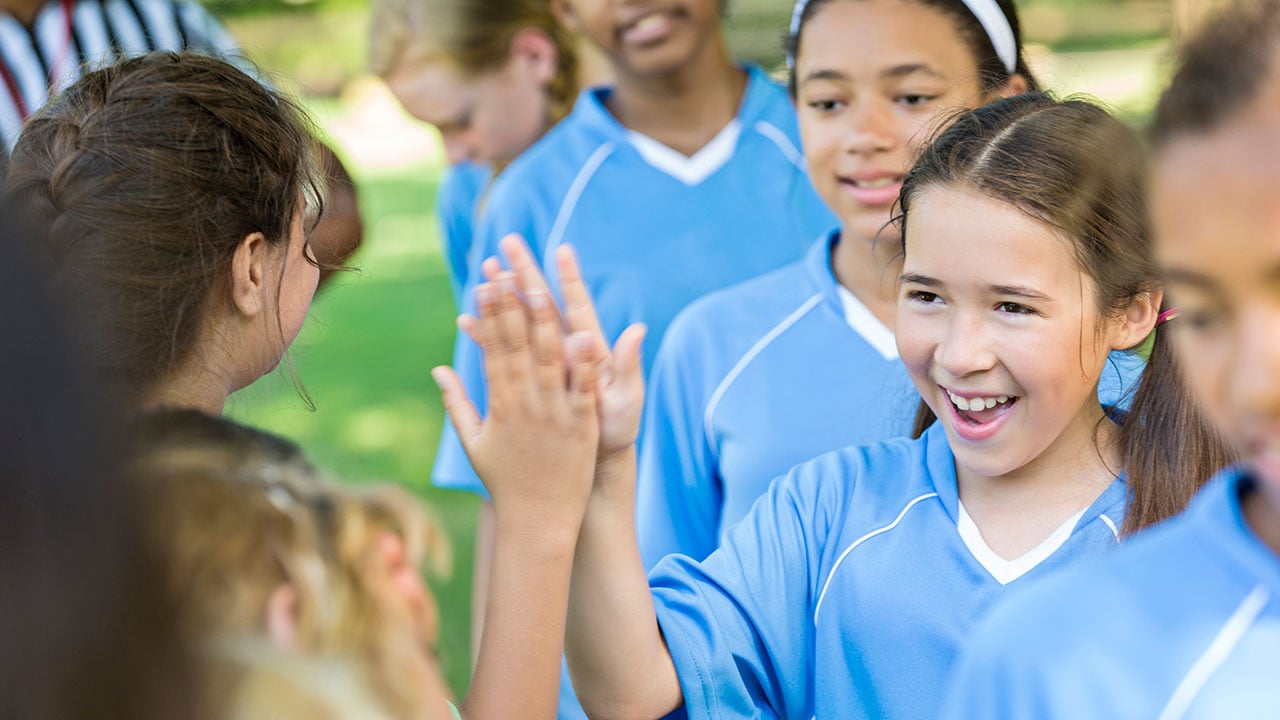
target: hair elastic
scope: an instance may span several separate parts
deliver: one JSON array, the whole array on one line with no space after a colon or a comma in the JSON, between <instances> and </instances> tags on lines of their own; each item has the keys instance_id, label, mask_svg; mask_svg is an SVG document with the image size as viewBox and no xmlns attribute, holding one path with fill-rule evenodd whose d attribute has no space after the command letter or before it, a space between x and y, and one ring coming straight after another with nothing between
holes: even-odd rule
<instances>
[{"instance_id":1,"label":"hair elastic","mask_svg":"<svg viewBox=\"0 0 1280 720\"><path fill-rule=\"evenodd\" d=\"M961 0L973 16L977 19L991 41L996 54L1010 75L1016 73L1018 52L1016 39L1010 22L1008 18L995 0ZM794 46L799 33L804 13L810 0L796 0L789 26L789 46ZM788 67L795 68L795 58L789 50L786 58Z\"/></svg>"},{"instance_id":2,"label":"hair elastic","mask_svg":"<svg viewBox=\"0 0 1280 720\"><path fill-rule=\"evenodd\" d=\"M1180 309L1176 307L1172 307L1160 313L1157 319L1156 325L1157 327L1180 316Z\"/></svg>"}]
</instances>

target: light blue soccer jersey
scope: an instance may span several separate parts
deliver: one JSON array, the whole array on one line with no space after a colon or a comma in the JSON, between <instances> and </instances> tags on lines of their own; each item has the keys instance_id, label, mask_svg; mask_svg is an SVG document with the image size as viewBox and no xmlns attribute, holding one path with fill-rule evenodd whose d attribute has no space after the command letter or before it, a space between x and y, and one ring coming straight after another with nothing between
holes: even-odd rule
<instances>
[{"instance_id":1,"label":"light blue soccer jersey","mask_svg":"<svg viewBox=\"0 0 1280 720\"><path fill-rule=\"evenodd\" d=\"M743 517L772 481L798 463L837 448L871 443L909 434L919 398L897 354L893 333L836 281L829 261L839 233L828 233L813 244L803 261L700 299L680 315L668 330L651 375L637 493L639 541L647 568L672 551L702 559L718 546L724 533Z\"/></svg>"},{"instance_id":2,"label":"light blue soccer jersey","mask_svg":"<svg viewBox=\"0 0 1280 720\"><path fill-rule=\"evenodd\" d=\"M794 109L786 91L753 66L738 114L722 132L690 159L622 126L607 110L608 87L584 90L570 115L516 160L494 181L477 225L471 270L473 282L480 259L497 254L499 239L512 232L525 236L555 287L553 248L572 243L610 343L630 324L644 321L649 329L643 352L646 374L668 324L680 310L702 295L778 268L802 257L811 241L837 223L811 186L799 149ZM447 423L432 476L436 485L484 492ZM484 390L479 348L461 333L455 347L454 366L483 412Z\"/></svg>"},{"instance_id":3,"label":"light blue soccer jersey","mask_svg":"<svg viewBox=\"0 0 1280 720\"><path fill-rule=\"evenodd\" d=\"M477 213L480 199L490 179L490 171L487 166L469 162L463 162L448 168L437 191L436 210L440 225L442 249L450 276L455 301L461 308L462 290L468 284L469 254L472 246L474 223Z\"/></svg>"},{"instance_id":4,"label":"light blue soccer jersey","mask_svg":"<svg viewBox=\"0 0 1280 720\"><path fill-rule=\"evenodd\" d=\"M1247 720L1280 717L1280 558L1264 545L1242 519L1241 494L1256 492L1250 479L1238 470L1227 470L1204 488L1185 513L1126 542L1121 551L1028 587L1001 604L976 631L956 674L945 716L949 718L1025 718L1075 720L1079 718L1178 718Z\"/></svg>"},{"instance_id":5,"label":"light blue soccer jersey","mask_svg":"<svg viewBox=\"0 0 1280 720\"><path fill-rule=\"evenodd\" d=\"M657 616L676 667L690 718L763 717L798 718L936 718L959 649L975 623L1010 584L1018 584L1115 547L1127 492L1122 481L1114 481L1092 504L1018 561L1003 561L988 548L958 501L954 460L941 425L936 424L917 440L902 439L829 453L798 466L774 484L716 551L700 564L682 556L667 556L649 575Z\"/></svg>"},{"instance_id":6,"label":"light blue soccer jersey","mask_svg":"<svg viewBox=\"0 0 1280 720\"><path fill-rule=\"evenodd\" d=\"M647 568L673 551L698 559L706 557L773 481L797 463L841 447L867 444L909 434L920 399L898 356L893 333L835 279L829 260L839 234L830 233L814 244L803 261L698 300L679 316L666 335L651 377L637 493L639 543ZM1127 407L1127 396L1141 376L1143 363L1135 353L1114 353L1098 384L1103 405Z\"/></svg>"}]
</instances>

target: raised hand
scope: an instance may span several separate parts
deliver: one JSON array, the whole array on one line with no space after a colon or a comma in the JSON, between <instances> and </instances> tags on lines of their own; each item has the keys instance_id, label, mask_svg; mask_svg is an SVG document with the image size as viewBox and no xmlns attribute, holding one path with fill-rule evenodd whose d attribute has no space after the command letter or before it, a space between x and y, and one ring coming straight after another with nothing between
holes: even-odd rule
<instances>
[{"instance_id":1,"label":"raised hand","mask_svg":"<svg viewBox=\"0 0 1280 720\"><path fill-rule=\"evenodd\" d=\"M488 414L482 421L453 369L440 367L431 372L442 391L447 412L475 469L489 491L499 516L508 508L538 523L552 526L554 519L577 513L571 524L576 528L590 491L599 436L596 393L597 369L601 360L597 346L587 334L575 333L565 338L555 306L546 288L530 288L519 297L515 275L507 271L475 288L479 317L461 316L458 325L482 346L488 391Z\"/></svg>"},{"instance_id":2,"label":"raised hand","mask_svg":"<svg viewBox=\"0 0 1280 720\"><path fill-rule=\"evenodd\" d=\"M584 282L571 246L557 247L555 258L564 300L564 325L570 336L585 335L589 353L600 359L597 371L596 391L600 426L598 460L604 462L633 446L637 436L644 403L644 384L639 352L647 329L641 324L632 325L623 332L611 350L603 333L593 304ZM550 292L540 269L522 238L512 235L502 239L500 248L527 298L542 293ZM498 261L492 258L482 266L487 277L497 277L502 270Z\"/></svg>"}]
</instances>

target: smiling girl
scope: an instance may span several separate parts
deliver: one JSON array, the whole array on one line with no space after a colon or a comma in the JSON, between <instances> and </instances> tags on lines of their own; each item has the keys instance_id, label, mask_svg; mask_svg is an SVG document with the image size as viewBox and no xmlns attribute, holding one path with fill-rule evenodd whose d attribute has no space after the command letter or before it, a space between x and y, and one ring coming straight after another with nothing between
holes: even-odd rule
<instances>
[{"instance_id":1,"label":"smiling girl","mask_svg":"<svg viewBox=\"0 0 1280 720\"><path fill-rule=\"evenodd\" d=\"M935 126L956 111L1035 88L1021 57L1019 20L1011 3L982 0L813 0L797 4L790 37L792 80L807 166L819 194L840 220L840 228L817 239L802 262L700 300L681 315L665 336L651 380L638 484L639 539L647 567L673 551L699 559L709 554L775 478L796 464L830 450L909 434L916 397L894 342L894 311L902 259L897 228L887 224L906 171ZM1117 352L1101 379L1099 395L1103 405L1119 404L1141 369L1137 355Z\"/></svg>"},{"instance_id":2,"label":"smiling girl","mask_svg":"<svg viewBox=\"0 0 1280 720\"><path fill-rule=\"evenodd\" d=\"M966 113L925 154L904 182L901 291L898 306L899 348L914 385L939 418L920 437L837 451L801 465L776 482L714 554L701 563L671 555L646 578L634 537L634 423L617 422L639 404L638 375L631 362L614 362L611 381L602 388L602 422L596 475L576 551L567 642L576 685L588 710L608 716L657 717L683 705L691 718L745 715L933 718L956 655L973 623L1009 584L1114 548L1121 524L1137 529L1175 512L1221 454L1182 396L1176 372L1160 342L1124 426L1101 411L1095 396L1107 352L1140 344L1158 321L1161 290L1146 254L1140 144L1130 131L1096 106L1026 94ZM571 328L591 329L581 307L589 305L568 257L560 258ZM1176 422L1199 433L1172 448L1151 440ZM449 408L459 407L463 393L455 380L444 387ZM528 258L514 258L516 268L533 268Z\"/></svg>"},{"instance_id":3,"label":"smiling girl","mask_svg":"<svg viewBox=\"0 0 1280 720\"><path fill-rule=\"evenodd\" d=\"M1280 162L1280 86L1275 77L1280 64L1280 6L1270 2L1241 2L1185 47L1178 72L1157 107L1152 135L1155 152L1151 198L1156 241L1151 260L1158 263L1181 316L1170 324L1171 339L1189 385L1205 414L1239 452L1243 463L1220 474L1179 518L1134 539L1122 551L1028 589L995 612L978 632L953 686L948 717L1079 717L1274 718L1280 701L1275 671L1280 660L1280 409L1280 216L1276 213ZM1169 436L1167 443L1186 443L1181 433Z\"/></svg>"}]
</instances>

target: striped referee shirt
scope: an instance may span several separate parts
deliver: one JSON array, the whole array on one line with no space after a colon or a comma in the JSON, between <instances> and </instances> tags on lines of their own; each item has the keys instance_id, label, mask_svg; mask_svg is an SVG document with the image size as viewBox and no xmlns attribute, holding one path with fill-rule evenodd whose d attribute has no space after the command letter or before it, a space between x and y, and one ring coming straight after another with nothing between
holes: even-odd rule
<instances>
[{"instance_id":1,"label":"striped referee shirt","mask_svg":"<svg viewBox=\"0 0 1280 720\"><path fill-rule=\"evenodd\" d=\"M47 0L29 28L7 13L0 10L0 147L5 153L13 147L24 119L41 107L50 97L76 81L83 71L156 50L191 50L219 56L237 56L240 48L225 27L199 4L191 0Z\"/></svg>"}]
</instances>

